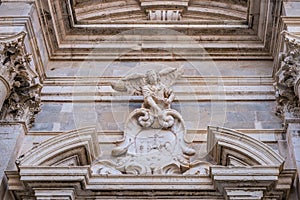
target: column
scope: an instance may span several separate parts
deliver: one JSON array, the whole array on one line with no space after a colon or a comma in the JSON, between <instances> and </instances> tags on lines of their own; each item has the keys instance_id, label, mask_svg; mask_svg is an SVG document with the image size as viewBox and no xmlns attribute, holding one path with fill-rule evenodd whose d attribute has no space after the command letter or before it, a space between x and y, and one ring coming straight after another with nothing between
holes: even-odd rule
<instances>
[{"instance_id":1,"label":"column","mask_svg":"<svg viewBox=\"0 0 300 200\"><path fill-rule=\"evenodd\" d=\"M2 107L5 100L9 97L14 83L14 79L16 75L17 69L18 71L16 64L13 64L16 62L21 59L22 59L24 53L24 40L26 33L22 32L12 37L2 38L0 40L0 62L1 60L0 67L0 111Z\"/></svg>"},{"instance_id":2,"label":"column","mask_svg":"<svg viewBox=\"0 0 300 200\"><path fill-rule=\"evenodd\" d=\"M8 97L10 93L10 86L8 82L6 80L1 74L0 77L0 107L1 109L6 98L8 98Z\"/></svg>"}]
</instances>

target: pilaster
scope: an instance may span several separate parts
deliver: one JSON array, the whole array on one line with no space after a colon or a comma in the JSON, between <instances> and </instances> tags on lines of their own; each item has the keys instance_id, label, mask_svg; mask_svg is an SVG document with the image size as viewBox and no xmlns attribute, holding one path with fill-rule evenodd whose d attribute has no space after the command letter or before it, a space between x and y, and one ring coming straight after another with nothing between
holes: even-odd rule
<instances>
[{"instance_id":1,"label":"pilaster","mask_svg":"<svg viewBox=\"0 0 300 200\"><path fill-rule=\"evenodd\" d=\"M0 199L8 199L7 196L9 195L8 190L7 180L4 176L4 171L7 170L16 170L15 161L22 145L22 142L26 133L26 128L24 124L20 123L7 123L9 122L2 123L0 121L0 164Z\"/></svg>"},{"instance_id":2,"label":"pilaster","mask_svg":"<svg viewBox=\"0 0 300 200\"><path fill-rule=\"evenodd\" d=\"M299 140L300 122L300 103L299 99L300 85L300 37L299 33L300 29L300 15L298 11L300 7L300 2L294 1L283 1L281 17L279 21L278 31L282 33L274 42L277 46L274 63L274 74L275 82L274 84L276 92L277 109L277 114L283 119L283 123L286 131L286 139L292 161L290 164L295 168L297 168L298 173L298 177L294 188L298 191L298 196L300 191L299 186L299 174L300 164L298 161L299 155L299 146L300 138Z\"/></svg>"}]
</instances>

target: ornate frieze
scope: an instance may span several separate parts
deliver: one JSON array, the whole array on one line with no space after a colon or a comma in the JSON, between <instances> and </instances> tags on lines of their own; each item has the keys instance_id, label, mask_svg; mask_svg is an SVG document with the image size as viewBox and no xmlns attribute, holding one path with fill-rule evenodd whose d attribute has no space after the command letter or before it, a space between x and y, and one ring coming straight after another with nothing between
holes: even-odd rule
<instances>
[{"instance_id":1,"label":"ornate frieze","mask_svg":"<svg viewBox=\"0 0 300 200\"><path fill-rule=\"evenodd\" d=\"M292 34L286 31L282 32L284 40L284 50L281 55L279 59L280 64L280 68L275 76L275 82L274 84L276 92L277 108L277 114L283 118L287 116L294 115L298 115L300 110L299 105L299 96L300 62L300 37Z\"/></svg>"},{"instance_id":2,"label":"ornate frieze","mask_svg":"<svg viewBox=\"0 0 300 200\"><path fill-rule=\"evenodd\" d=\"M34 117L36 113L40 111L40 96L42 85L38 83L36 74L31 68L30 63L31 61L30 54L27 53L25 49L24 39L26 35L25 31L11 37L0 39L0 44L1 48L0 53L0 75L4 81L5 81L9 88L6 95L6 99L3 105L0 116L2 120L9 121L24 121L28 126L34 121Z\"/></svg>"}]
</instances>

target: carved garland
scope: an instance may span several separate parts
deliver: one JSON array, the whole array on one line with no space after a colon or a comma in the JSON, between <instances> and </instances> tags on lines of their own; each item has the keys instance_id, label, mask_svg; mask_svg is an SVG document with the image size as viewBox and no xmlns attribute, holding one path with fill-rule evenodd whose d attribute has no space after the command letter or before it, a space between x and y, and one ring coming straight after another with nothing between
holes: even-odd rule
<instances>
[{"instance_id":1,"label":"carved garland","mask_svg":"<svg viewBox=\"0 0 300 200\"><path fill-rule=\"evenodd\" d=\"M0 50L0 76L6 80L10 87L10 93L8 94L1 111L0 118L1 120L12 121L24 121L29 127L35 118L35 114L40 111L40 97L42 85L36 82L37 77L36 73L32 70L30 65L31 59L30 54L27 53L25 49L24 39L26 35L25 31L14 36L0 40L1 49Z\"/></svg>"}]
</instances>

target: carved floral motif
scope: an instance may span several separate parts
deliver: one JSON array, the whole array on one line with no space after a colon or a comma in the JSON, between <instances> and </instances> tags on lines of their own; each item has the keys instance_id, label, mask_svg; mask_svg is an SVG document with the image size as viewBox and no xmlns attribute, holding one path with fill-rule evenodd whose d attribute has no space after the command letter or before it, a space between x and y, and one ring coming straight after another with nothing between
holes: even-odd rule
<instances>
[{"instance_id":1,"label":"carved floral motif","mask_svg":"<svg viewBox=\"0 0 300 200\"><path fill-rule=\"evenodd\" d=\"M276 73L274 86L276 91L277 109L277 114L283 118L288 114L289 116L292 112L293 115L298 113L299 102L298 89L297 85L300 77L300 38L285 31L282 34L284 39L285 45L285 51L281 55L279 59L280 65L280 70Z\"/></svg>"},{"instance_id":2,"label":"carved floral motif","mask_svg":"<svg viewBox=\"0 0 300 200\"><path fill-rule=\"evenodd\" d=\"M40 109L40 96L42 85L36 82L37 77L36 73L31 69L30 65L31 59L30 54L27 53L25 49L24 40L26 33L22 32L12 37L1 39L0 42L1 47L0 56L0 76L6 80L9 85L11 90L2 108L0 116L2 120L13 121L24 121L29 126L34 120L34 116Z\"/></svg>"}]
</instances>

